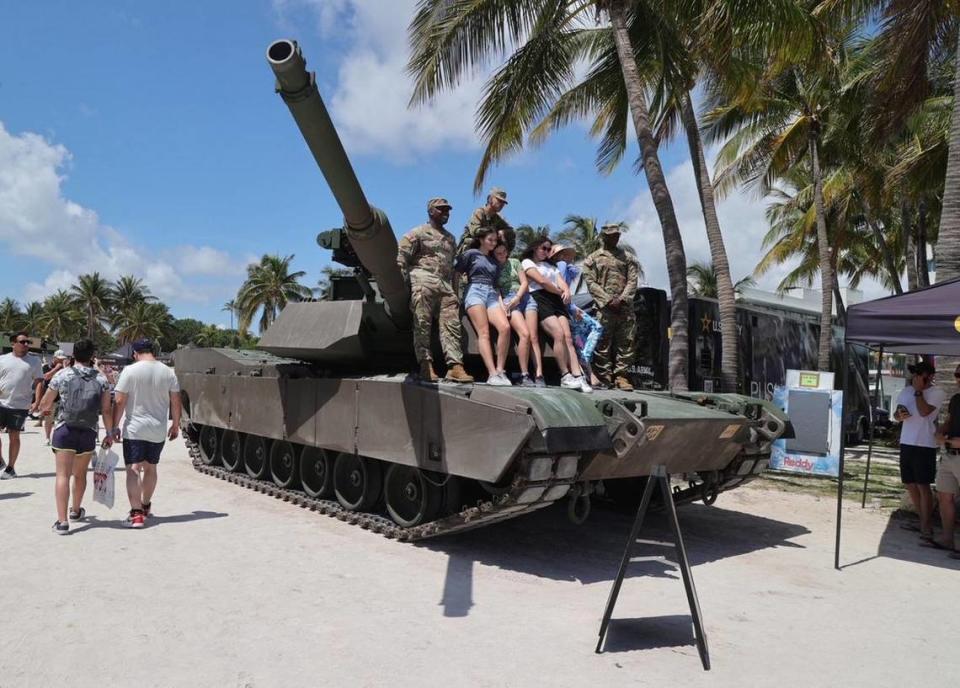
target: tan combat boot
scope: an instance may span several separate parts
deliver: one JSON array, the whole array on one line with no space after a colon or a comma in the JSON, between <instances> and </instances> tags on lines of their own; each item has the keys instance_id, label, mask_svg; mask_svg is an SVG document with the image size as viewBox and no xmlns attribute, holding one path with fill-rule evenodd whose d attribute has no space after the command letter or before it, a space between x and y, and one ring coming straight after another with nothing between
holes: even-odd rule
<instances>
[{"instance_id":1,"label":"tan combat boot","mask_svg":"<svg viewBox=\"0 0 960 688\"><path fill-rule=\"evenodd\" d=\"M474 378L466 373L466 372L461 364L454 364L449 367L445 380L461 383L470 383L474 382Z\"/></svg>"},{"instance_id":2,"label":"tan combat boot","mask_svg":"<svg viewBox=\"0 0 960 688\"><path fill-rule=\"evenodd\" d=\"M420 363L420 376L422 381L429 382L437 382L439 378L433 369L432 364L430 360L425 360Z\"/></svg>"},{"instance_id":3,"label":"tan combat boot","mask_svg":"<svg viewBox=\"0 0 960 688\"><path fill-rule=\"evenodd\" d=\"M634 386L630 383L626 377L622 376L617 376L615 380L615 384L617 389L623 391L634 391Z\"/></svg>"}]
</instances>

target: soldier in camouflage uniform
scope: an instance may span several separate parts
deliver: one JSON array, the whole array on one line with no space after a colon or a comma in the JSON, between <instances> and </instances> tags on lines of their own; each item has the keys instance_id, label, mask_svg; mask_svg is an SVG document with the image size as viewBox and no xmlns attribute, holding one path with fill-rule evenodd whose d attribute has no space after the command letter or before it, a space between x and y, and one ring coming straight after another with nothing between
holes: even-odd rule
<instances>
[{"instance_id":1,"label":"soldier in camouflage uniform","mask_svg":"<svg viewBox=\"0 0 960 688\"><path fill-rule=\"evenodd\" d=\"M512 229L512 227L499 213L508 204L506 191L498 187L493 187L488 194L486 204L476 209L471 216L460 239L457 249L458 254L469 248L471 240L475 238L479 229L489 227L499 232L505 229Z\"/></svg>"},{"instance_id":2,"label":"soldier in camouflage uniform","mask_svg":"<svg viewBox=\"0 0 960 688\"><path fill-rule=\"evenodd\" d=\"M411 306L414 318L414 346L422 380L433 382L439 379L432 366L431 333L434 318L438 315L440 339L448 368L446 379L457 382L473 382L473 378L465 372L462 365L461 326L458 301L453 287L455 238L444 227L449 218L451 206L444 198L433 198L427 204L429 222L413 229L400 239L397 261L402 274L411 289Z\"/></svg>"},{"instance_id":3,"label":"soldier in camouflage uniform","mask_svg":"<svg viewBox=\"0 0 960 688\"><path fill-rule=\"evenodd\" d=\"M623 390L633 390L626 373L632 360L636 330L636 320L633 303L638 280L638 266L635 259L618 246L621 230L619 224L607 224L602 227L603 247L589 255L583 263L583 277L599 311L599 320L603 327L603 333L594 354L593 369L597 377L605 385L609 387L614 376L616 388Z\"/></svg>"}]
</instances>

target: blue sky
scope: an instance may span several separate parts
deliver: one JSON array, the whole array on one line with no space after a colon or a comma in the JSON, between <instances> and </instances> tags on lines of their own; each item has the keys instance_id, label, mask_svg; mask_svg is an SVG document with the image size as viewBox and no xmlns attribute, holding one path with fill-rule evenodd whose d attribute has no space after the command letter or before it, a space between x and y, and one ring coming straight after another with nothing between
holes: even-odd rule
<instances>
[{"instance_id":1,"label":"blue sky","mask_svg":"<svg viewBox=\"0 0 960 688\"><path fill-rule=\"evenodd\" d=\"M70 283L76 274L97 269L111 277L130 272L144 279L179 317L195 317L222 325L229 321L221 308L241 283L245 264L263 253L296 254L294 265L312 286L330 258L314 244L316 232L341 224L341 215L283 103L276 94L264 54L270 41L285 36L299 40L370 200L385 210L398 234L423 221L426 198L443 194L455 205L450 225L456 234L480 199L471 192L480 151L473 130L473 111L483 83L480 78L422 110L407 109L406 28L415 0L264 0L257 2L70 2L16 3L8 6L0 31L0 292L24 303ZM666 286L662 240L644 180L632 173L633 150L615 174L603 178L593 168L594 148L584 126L573 125L536 151L528 151L494 170L489 181L508 189L511 201L504 215L513 223L548 224L557 229L568 212L631 222L628 240L636 246L651 285ZM728 199L719 209L736 278L748 273L760 256L759 241L765 229L762 202L741 193ZM709 257L685 146L673 144L663 154L690 261ZM780 272L760 281L773 286Z\"/></svg>"}]
</instances>

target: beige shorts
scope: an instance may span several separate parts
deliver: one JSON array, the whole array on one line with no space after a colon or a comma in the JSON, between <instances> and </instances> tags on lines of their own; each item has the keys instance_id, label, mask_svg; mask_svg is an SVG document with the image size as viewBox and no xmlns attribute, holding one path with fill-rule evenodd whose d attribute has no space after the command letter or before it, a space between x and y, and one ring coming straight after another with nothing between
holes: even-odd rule
<instances>
[{"instance_id":1,"label":"beige shorts","mask_svg":"<svg viewBox=\"0 0 960 688\"><path fill-rule=\"evenodd\" d=\"M943 452L937 473L935 486L937 491L955 495L960 494L960 455Z\"/></svg>"}]
</instances>

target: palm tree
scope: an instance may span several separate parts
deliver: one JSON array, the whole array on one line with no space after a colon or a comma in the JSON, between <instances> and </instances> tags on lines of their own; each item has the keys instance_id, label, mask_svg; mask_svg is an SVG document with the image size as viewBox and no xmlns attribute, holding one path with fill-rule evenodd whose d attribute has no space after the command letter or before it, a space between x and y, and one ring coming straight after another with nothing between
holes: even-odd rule
<instances>
[{"instance_id":1,"label":"palm tree","mask_svg":"<svg viewBox=\"0 0 960 688\"><path fill-rule=\"evenodd\" d=\"M259 332L266 330L275 319L280 310L290 301L299 301L311 298L311 290L297 281L307 273L300 271L290 273L289 268L294 256L264 255L259 263L248 266L246 280L241 287L236 298L239 320L239 328L242 332L247 330L257 312L262 311L258 326Z\"/></svg>"},{"instance_id":2,"label":"palm tree","mask_svg":"<svg viewBox=\"0 0 960 688\"><path fill-rule=\"evenodd\" d=\"M172 317L164 303L151 303L144 300L132 303L127 309L120 313L117 325L117 336L120 343L128 343L143 338L148 338L154 340L160 340L165 334L172 321Z\"/></svg>"},{"instance_id":3,"label":"palm tree","mask_svg":"<svg viewBox=\"0 0 960 688\"><path fill-rule=\"evenodd\" d=\"M507 52L506 62L489 81L477 114L478 129L486 145L475 180L475 189L480 189L491 165L520 149L533 128L564 92L577 89L577 75L582 61L592 68L587 77L606 66L606 77L618 72L630 112L607 113L603 121L632 119L641 151L642 165L663 232L671 295L670 386L681 391L687 388L687 340L686 267L683 245L672 201L658 153L658 141L652 128L645 87L638 65L648 47L661 45L655 31L647 30L658 18L649 16L645 3L628 3L624 0L559 0L533 3L522 0L479 0L469 3L453 3L448 0L421 0L410 28L412 52L408 67L416 82L411 104L427 101L443 89L455 87L464 74ZM610 20L610 27L584 28L585 14L592 9ZM590 108L572 106L566 110L566 120L585 116ZM607 151L607 158L617 161L622 151Z\"/></svg>"},{"instance_id":4,"label":"palm tree","mask_svg":"<svg viewBox=\"0 0 960 688\"><path fill-rule=\"evenodd\" d=\"M236 299L231 299L225 303L221 309L221 312L228 312L230 316L230 329L233 330L234 328L234 317L236 313Z\"/></svg>"},{"instance_id":5,"label":"palm tree","mask_svg":"<svg viewBox=\"0 0 960 688\"><path fill-rule=\"evenodd\" d=\"M515 228L516 234L516 240L515 253L522 253L530 243L542 236L548 237L552 234L549 225L544 225L532 226L528 224L522 224Z\"/></svg>"},{"instance_id":6,"label":"palm tree","mask_svg":"<svg viewBox=\"0 0 960 688\"><path fill-rule=\"evenodd\" d=\"M718 299L718 279L719 273L712 263L697 261L688 267L688 277L691 281L689 287L691 295L706 298ZM743 289L755 286L755 280L749 275L735 282L734 289L736 294L741 294Z\"/></svg>"},{"instance_id":7,"label":"palm tree","mask_svg":"<svg viewBox=\"0 0 960 688\"><path fill-rule=\"evenodd\" d=\"M816 65L793 64L760 80L753 91L733 95L718 88L710 95L713 107L707 118L709 135L715 139L726 139L717 161L719 172L716 182L718 190L724 192L739 184L754 186L765 196L773 189L774 184L802 161L809 170L812 184L821 292L820 337L818 351L818 369L829 370L832 332L832 316L835 279L833 268L835 261L827 232L822 153L824 137L839 91L848 48L849 35L835 29L827 44L831 58Z\"/></svg>"},{"instance_id":8,"label":"palm tree","mask_svg":"<svg viewBox=\"0 0 960 688\"><path fill-rule=\"evenodd\" d=\"M41 334L42 330L43 306L40 302L34 301L29 303L24 311L22 318L22 327L32 334Z\"/></svg>"},{"instance_id":9,"label":"palm tree","mask_svg":"<svg viewBox=\"0 0 960 688\"><path fill-rule=\"evenodd\" d=\"M114 326L136 305L142 303L157 302L156 297L152 296L142 280L131 275L126 275L119 278L113 285L110 305L112 313L112 321Z\"/></svg>"},{"instance_id":10,"label":"palm tree","mask_svg":"<svg viewBox=\"0 0 960 688\"><path fill-rule=\"evenodd\" d=\"M101 330L110 310L114 293L110 283L97 272L81 275L78 279L78 283L70 289L78 309L84 313L87 337L92 339L97 331Z\"/></svg>"},{"instance_id":11,"label":"palm tree","mask_svg":"<svg viewBox=\"0 0 960 688\"><path fill-rule=\"evenodd\" d=\"M60 290L46 298L43 304L43 314L41 320L41 324L43 336L58 342L71 340L82 331L83 315L77 308L74 297L64 290Z\"/></svg>"},{"instance_id":12,"label":"palm tree","mask_svg":"<svg viewBox=\"0 0 960 688\"><path fill-rule=\"evenodd\" d=\"M596 218L570 214L564 218L565 227L557 233L555 238L557 243L561 243L574 249L579 257L584 258L603 246L602 241ZM620 223L621 229L626 229L626 223Z\"/></svg>"},{"instance_id":13,"label":"palm tree","mask_svg":"<svg viewBox=\"0 0 960 688\"><path fill-rule=\"evenodd\" d=\"M0 301L0 330L7 331L14 331L21 328L23 319L23 315L20 309L18 302L13 299L8 297Z\"/></svg>"}]
</instances>

